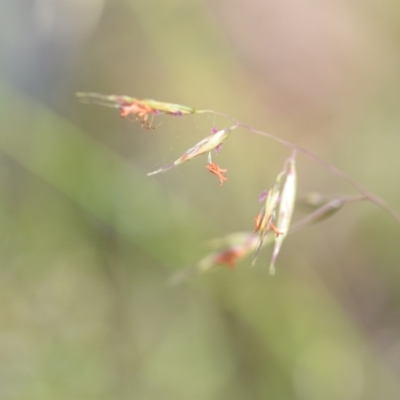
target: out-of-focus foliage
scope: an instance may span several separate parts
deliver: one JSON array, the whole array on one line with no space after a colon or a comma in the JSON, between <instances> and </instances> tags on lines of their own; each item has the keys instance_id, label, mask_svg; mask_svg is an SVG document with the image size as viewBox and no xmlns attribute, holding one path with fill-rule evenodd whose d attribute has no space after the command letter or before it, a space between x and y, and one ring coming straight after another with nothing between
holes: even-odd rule
<instances>
[{"instance_id":1,"label":"out-of-focus foliage","mask_svg":"<svg viewBox=\"0 0 400 400\"><path fill-rule=\"evenodd\" d=\"M1 400L158 399L232 399L370 400L400 398L400 228L385 213L367 202L349 204L329 219L287 237L277 260L277 275L271 279L267 271L272 249L262 249L255 267L245 259L234 272L221 267L173 288L166 283L172 275L197 262L207 253L207 241L233 232L253 230L260 190L271 186L291 150L237 128L218 156L218 163L228 169L229 180L221 187L199 158L159 176L146 175L178 157L194 143L209 135L212 128L228 128L231 122L210 115L156 116L161 125L150 131L117 116L114 110L79 104L74 94L78 91L121 94L225 112L244 122L296 142L341 168L400 210L400 191L397 184L400 119L398 109L400 101L400 5L392 1L347 2L223 0L214 1L108 0L1 0L0 5L0 394ZM329 196L352 192L345 184L302 156L297 157L298 194L314 191ZM294 221L306 212L298 204Z\"/></svg>"}]
</instances>

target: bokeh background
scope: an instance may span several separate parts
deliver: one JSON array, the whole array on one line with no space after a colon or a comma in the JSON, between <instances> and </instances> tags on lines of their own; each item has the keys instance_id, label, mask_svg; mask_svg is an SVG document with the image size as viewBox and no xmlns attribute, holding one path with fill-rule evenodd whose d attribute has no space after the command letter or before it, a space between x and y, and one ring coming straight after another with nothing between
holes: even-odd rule
<instances>
[{"instance_id":1,"label":"bokeh background","mask_svg":"<svg viewBox=\"0 0 400 400\"><path fill-rule=\"evenodd\" d=\"M397 1L265 0L1 0L0 13L0 399L42 399L151 399L236 400L249 399L352 400L400 399L400 226L378 207L367 202L348 205L332 218L287 237L279 257L276 277L268 276L270 249L263 250L255 268L245 259L234 272L223 268L198 276L175 288L167 284L169 277L208 254L208 240L234 232L251 230L260 207L257 198L273 181L291 150L241 129L234 132L218 156L218 164L228 169L228 181L222 188L206 170L204 156L163 174L147 178L146 173L173 160L216 127L227 127L227 119L208 115L157 118L158 129L146 132L136 123L119 118L115 110L80 104L73 94L77 91L125 94L226 112L240 121L297 143L342 169L399 211L400 85L400 6ZM328 195L354 194L352 188L304 156L298 156L299 195L312 191ZM295 219L305 214L300 203Z\"/></svg>"}]
</instances>

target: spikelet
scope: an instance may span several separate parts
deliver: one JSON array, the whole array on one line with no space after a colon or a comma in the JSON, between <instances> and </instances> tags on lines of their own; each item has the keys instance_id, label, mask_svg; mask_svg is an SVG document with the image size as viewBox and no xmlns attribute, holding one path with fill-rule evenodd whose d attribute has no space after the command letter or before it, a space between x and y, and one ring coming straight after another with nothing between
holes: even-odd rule
<instances>
[{"instance_id":1,"label":"spikelet","mask_svg":"<svg viewBox=\"0 0 400 400\"><path fill-rule=\"evenodd\" d=\"M139 99L123 95L107 95L90 92L77 92L76 95L83 103L90 104L94 104L119 109L121 117L126 117L133 114L145 129L152 129L151 121L148 117L160 114L166 114L176 116L180 116L188 114L197 114L207 112L203 110L199 110L186 106L170 103L161 102L149 99Z\"/></svg>"},{"instance_id":2,"label":"spikelet","mask_svg":"<svg viewBox=\"0 0 400 400\"><path fill-rule=\"evenodd\" d=\"M280 189L280 181L283 174L282 171L278 176L276 181L273 187L269 190L265 200L265 204L256 219L256 227L255 231L259 233L259 237L255 252L253 258L252 265L254 266L256 262L258 255L267 234L274 229L273 219L277 205L278 205ZM275 234L280 234L277 230Z\"/></svg>"},{"instance_id":3,"label":"spikelet","mask_svg":"<svg viewBox=\"0 0 400 400\"><path fill-rule=\"evenodd\" d=\"M287 172L285 181L283 185L280 197L279 208L276 222L276 226L280 234L276 236L275 241L274 248L270 265L270 274L275 274L275 262L283 241L288 233L294 208L296 196L296 190L297 182L295 160L295 155L294 153L288 161Z\"/></svg>"},{"instance_id":4,"label":"spikelet","mask_svg":"<svg viewBox=\"0 0 400 400\"><path fill-rule=\"evenodd\" d=\"M275 262L281 246L284 239L288 233L295 203L296 195L296 180L295 153L293 153L290 158L286 160L283 170L279 173L273 186L268 192L263 192L261 197L265 199L265 204L256 219L256 232L259 232L259 236L258 243L255 250L252 264L255 265L258 255L267 234L270 232L275 232L275 243L272 257L270 265L270 274L275 274Z\"/></svg>"},{"instance_id":5,"label":"spikelet","mask_svg":"<svg viewBox=\"0 0 400 400\"><path fill-rule=\"evenodd\" d=\"M180 157L172 163L165 166L157 170L151 172L146 175L150 176L164 172L183 163L201 155L209 152L221 145L228 137L230 134L237 126L232 126L232 127L225 129L219 131L205 138L188 150Z\"/></svg>"},{"instance_id":6,"label":"spikelet","mask_svg":"<svg viewBox=\"0 0 400 400\"><path fill-rule=\"evenodd\" d=\"M256 247L258 240L258 235L253 232L240 232L238 233L228 235L222 238L214 239L212 245L223 246L223 249L215 251L209 254L192 266L181 271L174 275L170 281L171 284L177 284L182 282L197 274L209 271L219 266L224 266L232 271L238 262L252 252ZM263 243L265 244L269 243L268 239Z\"/></svg>"}]
</instances>

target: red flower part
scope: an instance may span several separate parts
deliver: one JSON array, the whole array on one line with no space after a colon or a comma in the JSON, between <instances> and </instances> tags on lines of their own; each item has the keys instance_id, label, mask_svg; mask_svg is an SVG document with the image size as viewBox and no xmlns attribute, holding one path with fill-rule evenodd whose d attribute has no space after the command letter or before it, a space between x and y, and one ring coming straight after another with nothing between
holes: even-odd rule
<instances>
[{"instance_id":1,"label":"red flower part","mask_svg":"<svg viewBox=\"0 0 400 400\"><path fill-rule=\"evenodd\" d=\"M209 163L206 167L208 171L209 171L214 174L218 177L220 181L220 185L221 185L225 182L223 181L227 181L227 177L223 174L227 172L227 169L221 169L217 164L213 163Z\"/></svg>"},{"instance_id":2,"label":"red flower part","mask_svg":"<svg viewBox=\"0 0 400 400\"><path fill-rule=\"evenodd\" d=\"M255 232L258 232L261 227L263 217L262 213L259 213L255 218L256 224L255 228ZM277 237L282 234L275 225L271 222L270 221L269 228L269 229L273 231L276 235Z\"/></svg>"},{"instance_id":3,"label":"red flower part","mask_svg":"<svg viewBox=\"0 0 400 400\"><path fill-rule=\"evenodd\" d=\"M259 213L255 218L256 223L255 230L254 232L258 232L261 226L263 217L262 213Z\"/></svg>"},{"instance_id":4,"label":"red flower part","mask_svg":"<svg viewBox=\"0 0 400 400\"><path fill-rule=\"evenodd\" d=\"M139 103L135 102L129 103L121 104L120 109L120 117L126 117L132 114L135 115L137 120L147 129L152 129L151 122L149 119L149 114L158 114L158 111L144 104Z\"/></svg>"},{"instance_id":5,"label":"red flower part","mask_svg":"<svg viewBox=\"0 0 400 400\"><path fill-rule=\"evenodd\" d=\"M216 256L214 261L216 264L220 264L224 265L230 269L233 270L236 266L236 262L246 254L248 252L244 249L239 247L237 248L229 248Z\"/></svg>"},{"instance_id":6,"label":"red flower part","mask_svg":"<svg viewBox=\"0 0 400 400\"><path fill-rule=\"evenodd\" d=\"M154 113L154 110L152 108L142 104L134 102L130 103L121 104L120 109L120 116L122 117L126 117L131 114L137 115L141 114L143 115L147 114Z\"/></svg>"}]
</instances>

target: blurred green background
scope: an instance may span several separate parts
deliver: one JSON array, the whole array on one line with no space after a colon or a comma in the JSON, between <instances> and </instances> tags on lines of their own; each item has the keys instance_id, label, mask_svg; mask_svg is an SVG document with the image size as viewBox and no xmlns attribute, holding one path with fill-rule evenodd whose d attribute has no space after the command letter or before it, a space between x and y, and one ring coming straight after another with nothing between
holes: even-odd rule
<instances>
[{"instance_id":1,"label":"blurred green background","mask_svg":"<svg viewBox=\"0 0 400 400\"><path fill-rule=\"evenodd\" d=\"M263 251L255 268L245 259L234 273L223 268L197 277L178 287L167 286L168 278L208 253L207 240L236 231L251 230L259 209L258 194L272 184L290 150L240 128L224 145L217 162L228 171L229 180L222 188L206 169L204 156L163 174L147 178L146 173L173 160L216 127L226 127L229 121L207 115L156 118L161 124L155 131L142 130L138 124L119 118L115 110L80 104L73 95L77 91L124 94L227 112L240 121L292 141L324 157L400 211L400 191L398 183L400 136L400 4L394 1L230 0L1 0L0 9L0 399L155 399L234 400L250 399L351 400L400 399L400 226L374 205L367 202L348 205L334 217L288 238L281 249L275 278L268 277L269 249ZM315 191L329 195L353 192L350 187L305 157L298 156L299 194Z\"/></svg>"}]
</instances>

